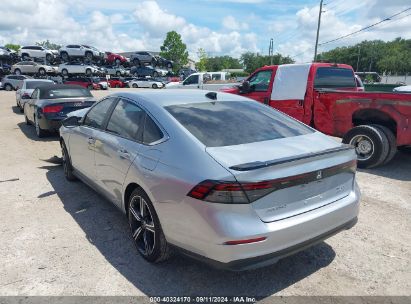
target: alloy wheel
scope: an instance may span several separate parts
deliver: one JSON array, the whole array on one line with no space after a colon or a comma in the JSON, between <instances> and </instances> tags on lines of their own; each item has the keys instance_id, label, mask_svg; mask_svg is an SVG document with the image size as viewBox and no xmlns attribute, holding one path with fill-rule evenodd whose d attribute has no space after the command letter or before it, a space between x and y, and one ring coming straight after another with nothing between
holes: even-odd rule
<instances>
[{"instance_id":1,"label":"alloy wheel","mask_svg":"<svg viewBox=\"0 0 411 304\"><path fill-rule=\"evenodd\" d=\"M149 207L147 203L143 197L137 195L132 198L130 203L129 212L129 220L131 232L136 246L139 252L144 256L149 256L153 251L155 247L156 228L155 225L154 220Z\"/></svg>"}]
</instances>

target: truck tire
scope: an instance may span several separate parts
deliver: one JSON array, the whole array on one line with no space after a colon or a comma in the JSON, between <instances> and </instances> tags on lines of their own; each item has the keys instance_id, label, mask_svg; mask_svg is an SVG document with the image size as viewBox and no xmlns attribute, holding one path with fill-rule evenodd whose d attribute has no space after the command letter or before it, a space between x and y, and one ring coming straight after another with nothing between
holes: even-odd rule
<instances>
[{"instance_id":1,"label":"truck tire","mask_svg":"<svg viewBox=\"0 0 411 304\"><path fill-rule=\"evenodd\" d=\"M18 69L15 69L14 74L17 75L21 75L22 74L20 69L16 68Z\"/></svg>"},{"instance_id":2,"label":"truck tire","mask_svg":"<svg viewBox=\"0 0 411 304\"><path fill-rule=\"evenodd\" d=\"M86 52L85 54L85 58L89 61L91 62L93 58L93 53L89 52Z\"/></svg>"},{"instance_id":3,"label":"truck tire","mask_svg":"<svg viewBox=\"0 0 411 304\"><path fill-rule=\"evenodd\" d=\"M382 164L387 157L390 147L388 139L384 132L380 129L372 125L360 125L349 130L344 136L342 142L354 146L357 154L358 164L358 168L370 168L378 166Z\"/></svg>"},{"instance_id":4,"label":"truck tire","mask_svg":"<svg viewBox=\"0 0 411 304\"><path fill-rule=\"evenodd\" d=\"M47 54L46 57L47 64L48 62L49 64L52 62L53 56L51 54Z\"/></svg>"},{"instance_id":5,"label":"truck tire","mask_svg":"<svg viewBox=\"0 0 411 304\"><path fill-rule=\"evenodd\" d=\"M69 57L67 52L61 52L60 56L63 61L65 62L69 61Z\"/></svg>"},{"instance_id":6,"label":"truck tire","mask_svg":"<svg viewBox=\"0 0 411 304\"><path fill-rule=\"evenodd\" d=\"M392 131L386 127L381 125L371 125L383 131L387 138L389 143L389 151L387 156L383 162L382 165L384 165L388 163L392 160L395 155L397 151L396 138Z\"/></svg>"}]
</instances>

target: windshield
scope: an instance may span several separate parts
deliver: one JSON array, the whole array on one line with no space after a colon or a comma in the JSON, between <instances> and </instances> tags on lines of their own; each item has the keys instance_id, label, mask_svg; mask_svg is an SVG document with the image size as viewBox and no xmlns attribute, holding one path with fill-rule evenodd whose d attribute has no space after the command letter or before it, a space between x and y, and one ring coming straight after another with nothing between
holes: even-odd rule
<instances>
[{"instance_id":1,"label":"windshield","mask_svg":"<svg viewBox=\"0 0 411 304\"><path fill-rule=\"evenodd\" d=\"M47 84L51 84L54 82L50 81L27 81L26 84L26 88L29 89L34 89L39 86L42 85Z\"/></svg>"},{"instance_id":2,"label":"windshield","mask_svg":"<svg viewBox=\"0 0 411 304\"><path fill-rule=\"evenodd\" d=\"M41 91L40 96L41 99L51 99L62 98L83 97L92 97L92 95L88 89L82 88L66 88L68 89L58 88L60 89L43 90L39 90Z\"/></svg>"},{"instance_id":3,"label":"windshield","mask_svg":"<svg viewBox=\"0 0 411 304\"><path fill-rule=\"evenodd\" d=\"M356 84L353 71L351 69L332 67L319 67L317 71L315 78L314 85L315 88L355 88Z\"/></svg>"},{"instance_id":4,"label":"windshield","mask_svg":"<svg viewBox=\"0 0 411 304\"><path fill-rule=\"evenodd\" d=\"M313 132L310 128L288 117L273 109L255 102L245 101L225 101L223 102L208 102L168 106L164 108L184 127L201 142L208 147L214 147L236 145L302 135L308 134Z\"/></svg>"}]
</instances>

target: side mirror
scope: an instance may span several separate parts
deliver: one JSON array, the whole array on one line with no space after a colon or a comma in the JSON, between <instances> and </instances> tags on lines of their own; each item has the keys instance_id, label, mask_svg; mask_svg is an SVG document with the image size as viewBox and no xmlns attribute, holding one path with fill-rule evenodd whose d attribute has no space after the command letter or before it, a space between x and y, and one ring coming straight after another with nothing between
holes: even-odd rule
<instances>
[{"instance_id":1,"label":"side mirror","mask_svg":"<svg viewBox=\"0 0 411 304\"><path fill-rule=\"evenodd\" d=\"M80 124L81 117L73 116L71 116L62 121L62 124L64 127L71 128L79 126Z\"/></svg>"},{"instance_id":2,"label":"side mirror","mask_svg":"<svg viewBox=\"0 0 411 304\"><path fill-rule=\"evenodd\" d=\"M251 91L251 87L249 81L245 80L239 87L239 92L242 94L250 93Z\"/></svg>"}]
</instances>

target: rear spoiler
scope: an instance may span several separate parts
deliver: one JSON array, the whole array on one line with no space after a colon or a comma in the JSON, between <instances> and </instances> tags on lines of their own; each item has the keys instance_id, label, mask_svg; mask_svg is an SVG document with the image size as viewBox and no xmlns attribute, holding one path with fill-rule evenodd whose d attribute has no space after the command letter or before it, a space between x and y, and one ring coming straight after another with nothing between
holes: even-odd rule
<instances>
[{"instance_id":1,"label":"rear spoiler","mask_svg":"<svg viewBox=\"0 0 411 304\"><path fill-rule=\"evenodd\" d=\"M261 161L247 163L236 165L229 167L230 169L238 171L249 171L263 168L272 166L286 163L296 161L303 159L311 158L328 154L344 151L352 150L354 149L351 145L343 144L339 147L333 148L314 153L308 153L302 154L298 156L288 157L283 158L274 160L261 162Z\"/></svg>"}]
</instances>

